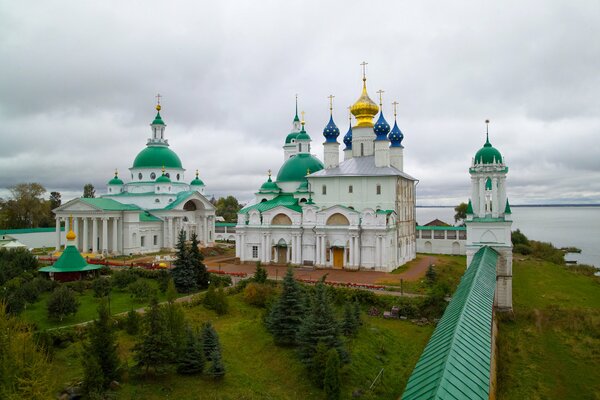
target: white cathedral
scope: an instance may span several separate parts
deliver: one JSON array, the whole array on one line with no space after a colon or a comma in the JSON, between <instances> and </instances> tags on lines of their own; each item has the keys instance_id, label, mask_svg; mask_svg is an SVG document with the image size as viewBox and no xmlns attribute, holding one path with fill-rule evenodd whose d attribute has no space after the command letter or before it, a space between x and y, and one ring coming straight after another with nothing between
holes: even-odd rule
<instances>
[{"instance_id":1,"label":"white cathedral","mask_svg":"<svg viewBox=\"0 0 600 400\"><path fill-rule=\"evenodd\" d=\"M204 196L205 185L199 177L197 171L194 179L187 183L181 160L175 152L170 149L168 141L165 137L165 125L160 114L161 107L158 103L156 116L151 125L151 136L148 140L146 146L136 157L130 170L131 182L125 183L118 176L117 171L107 185L107 193L97 198L76 198L53 210L56 216L56 248L58 252L61 247L61 222L67 223L72 215L73 230L77 237L75 245L82 252L92 256L100 253L117 255L153 252L163 249L171 249L176 245L178 232L183 230L188 240L192 233L196 233L201 243L208 246L214 242L215 222L215 208Z\"/></svg>"},{"instance_id":2,"label":"white cathedral","mask_svg":"<svg viewBox=\"0 0 600 400\"><path fill-rule=\"evenodd\" d=\"M291 133L286 137L284 147L284 161L274 182L270 176L256 193L254 203L240 210L236 229L236 256L242 261L302 265L352 270L361 269L391 271L416 257L415 227L415 185L417 180L403 171L403 135L395 122L392 130L384 117L383 112L367 95L366 78L363 73L362 94L350 110L356 121L343 138L344 149L341 163L338 138L340 132L333 120L330 97L330 119L324 130L324 163L311 154L311 139L305 128L304 116L301 122L296 112ZM379 118L372 122L379 111Z\"/></svg>"}]
</instances>

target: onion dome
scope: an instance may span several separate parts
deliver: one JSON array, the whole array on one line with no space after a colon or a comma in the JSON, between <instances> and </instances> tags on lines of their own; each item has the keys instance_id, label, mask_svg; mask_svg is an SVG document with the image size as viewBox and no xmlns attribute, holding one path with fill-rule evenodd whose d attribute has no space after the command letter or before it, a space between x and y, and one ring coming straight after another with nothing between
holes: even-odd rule
<instances>
[{"instance_id":1,"label":"onion dome","mask_svg":"<svg viewBox=\"0 0 600 400\"><path fill-rule=\"evenodd\" d=\"M281 190L277 184L277 183L273 182L271 178L271 172L269 169L268 174L268 179L260 188L259 192L262 193L279 193Z\"/></svg>"},{"instance_id":2,"label":"onion dome","mask_svg":"<svg viewBox=\"0 0 600 400\"><path fill-rule=\"evenodd\" d=\"M286 160L280 169L277 176L277 182L289 182L296 181L300 182L305 180L306 172L309 168L311 172L316 172L323 169L324 165L320 160L308 153L300 153Z\"/></svg>"},{"instance_id":3,"label":"onion dome","mask_svg":"<svg viewBox=\"0 0 600 400\"><path fill-rule=\"evenodd\" d=\"M376 135L376 139L374 140L387 140L387 136L390 131L390 126L385 119L382 110L380 114L380 115L375 125L374 126L374 131Z\"/></svg>"},{"instance_id":4,"label":"onion dome","mask_svg":"<svg viewBox=\"0 0 600 400\"><path fill-rule=\"evenodd\" d=\"M163 165L166 167L176 169L182 169L182 164L180 159L176 153L164 145L150 145L140 152L136 157L133 164L133 168L156 168Z\"/></svg>"},{"instance_id":5,"label":"onion dome","mask_svg":"<svg viewBox=\"0 0 600 400\"><path fill-rule=\"evenodd\" d=\"M351 150L352 148L352 114L349 114L349 128L347 132L343 138L343 142L346 146L344 150Z\"/></svg>"},{"instance_id":6,"label":"onion dome","mask_svg":"<svg viewBox=\"0 0 600 400\"><path fill-rule=\"evenodd\" d=\"M368 95L366 87L366 79L367 78L363 77L363 87L361 95L357 101L351 106L351 112L355 117L357 121L357 127L373 127L373 123L372 120L379 110L379 107L372 101Z\"/></svg>"},{"instance_id":7,"label":"onion dome","mask_svg":"<svg viewBox=\"0 0 600 400\"><path fill-rule=\"evenodd\" d=\"M162 171L162 175L158 177L155 181L157 183L171 183L171 182L170 178L166 175L165 174L165 168L163 165Z\"/></svg>"},{"instance_id":8,"label":"onion dome","mask_svg":"<svg viewBox=\"0 0 600 400\"><path fill-rule=\"evenodd\" d=\"M339 128L336 125L333 120L332 116L330 116L330 119L323 131L323 135L326 139L326 143L336 143L337 141L337 137L339 136L340 132Z\"/></svg>"},{"instance_id":9,"label":"onion dome","mask_svg":"<svg viewBox=\"0 0 600 400\"><path fill-rule=\"evenodd\" d=\"M125 183L119 178L118 177L118 172L119 171L115 170L115 174L113 178L108 182L108 185L122 185Z\"/></svg>"},{"instance_id":10,"label":"onion dome","mask_svg":"<svg viewBox=\"0 0 600 400\"><path fill-rule=\"evenodd\" d=\"M76 235L73 230L73 222L72 217L70 217L69 222L69 230L66 236L67 241L73 241L76 239Z\"/></svg>"},{"instance_id":11,"label":"onion dome","mask_svg":"<svg viewBox=\"0 0 600 400\"><path fill-rule=\"evenodd\" d=\"M195 179L191 181L190 185L195 186L205 186L204 182L199 178L199 173L197 169L196 172Z\"/></svg>"},{"instance_id":12,"label":"onion dome","mask_svg":"<svg viewBox=\"0 0 600 400\"><path fill-rule=\"evenodd\" d=\"M311 140L310 136L309 136L305 130L304 112L302 112L303 117L302 118L301 125L301 129L299 133L297 134L296 139L297 141L302 140Z\"/></svg>"},{"instance_id":13,"label":"onion dome","mask_svg":"<svg viewBox=\"0 0 600 400\"><path fill-rule=\"evenodd\" d=\"M401 131L398 126L396 120L394 126L392 129L389 135L388 136L389 141L391 142L390 147L403 147L401 143L404 137L403 133Z\"/></svg>"},{"instance_id":14,"label":"onion dome","mask_svg":"<svg viewBox=\"0 0 600 400\"><path fill-rule=\"evenodd\" d=\"M477 152L474 158L474 164L493 164L497 163L501 164L503 162L501 154L497 149L493 147L489 141L489 132L486 127L486 142L482 148ZM489 120L486 120L486 124L489 124Z\"/></svg>"}]
</instances>

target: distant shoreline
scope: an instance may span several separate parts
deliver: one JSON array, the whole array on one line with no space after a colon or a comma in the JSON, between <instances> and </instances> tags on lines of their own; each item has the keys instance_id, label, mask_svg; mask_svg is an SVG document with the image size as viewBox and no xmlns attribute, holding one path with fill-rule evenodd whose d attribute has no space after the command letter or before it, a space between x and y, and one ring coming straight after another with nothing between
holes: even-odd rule
<instances>
[{"instance_id":1,"label":"distant shoreline","mask_svg":"<svg viewBox=\"0 0 600 400\"><path fill-rule=\"evenodd\" d=\"M600 207L600 204L537 204L515 205L511 204L510 206L511 208L516 207ZM456 206L433 205L429 206L421 205L417 205L416 208L453 208Z\"/></svg>"}]
</instances>

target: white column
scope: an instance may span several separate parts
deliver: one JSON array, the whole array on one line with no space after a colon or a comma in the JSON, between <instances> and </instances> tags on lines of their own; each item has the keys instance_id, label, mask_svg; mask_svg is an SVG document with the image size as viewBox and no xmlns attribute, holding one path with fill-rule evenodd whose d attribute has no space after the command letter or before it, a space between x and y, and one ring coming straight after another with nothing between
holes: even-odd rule
<instances>
[{"instance_id":1,"label":"white column","mask_svg":"<svg viewBox=\"0 0 600 400\"><path fill-rule=\"evenodd\" d=\"M56 243L55 249L56 251L60 251L61 241L61 228L60 217L56 216L55 219L56 228L56 232L55 245Z\"/></svg>"},{"instance_id":2,"label":"white column","mask_svg":"<svg viewBox=\"0 0 600 400\"><path fill-rule=\"evenodd\" d=\"M380 237L378 236L375 237L376 243L375 259L374 261L375 267L381 265L380 260L380 255L381 251L380 244Z\"/></svg>"},{"instance_id":3,"label":"white column","mask_svg":"<svg viewBox=\"0 0 600 400\"><path fill-rule=\"evenodd\" d=\"M207 246L208 246L208 217L206 216L204 216L204 245Z\"/></svg>"},{"instance_id":4,"label":"white column","mask_svg":"<svg viewBox=\"0 0 600 400\"><path fill-rule=\"evenodd\" d=\"M484 217L485 215L485 178L480 178L479 181L479 217Z\"/></svg>"},{"instance_id":5,"label":"white column","mask_svg":"<svg viewBox=\"0 0 600 400\"><path fill-rule=\"evenodd\" d=\"M352 236L350 236L349 241L349 266L354 266L354 237Z\"/></svg>"},{"instance_id":6,"label":"white column","mask_svg":"<svg viewBox=\"0 0 600 400\"><path fill-rule=\"evenodd\" d=\"M168 232L169 232L168 236L169 240L168 241L169 245L168 246L169 248L173 248L174 247L173 234L173 217L167 217L168 225Z\"/></svg>"},{"instance_id":7,"label":"white column","mask_svg":"<svg viewBox=\"0 0 600 400\"><path fill-rule=\"evenodd\" d=\"M88 219L87 217L83 217L83 225L82 246L82 250L85 254L86 253L88 252L90 247L89 244Z\"/></svg>"},{"instance_id":8,"label":"white column","mask_svg":"<svg viewBox=\"0 0 600 400\"><path fill-rule=\"evenodd\" d=\"M316 263L319 265L323 264L322 263L322 257L321 259L322 252L321 250L322 246L321 237L320 235L316 237L316 244L317 242L316 249Z\"/></svg>"},{"instance_id":9,"label":"white column","mask_svg":"<svg viewBox=\"0 0 600 400\"><path fill-rule=\"evenodd\" d=\"M108 252L108 218L104 217L102 219L102 251L103 253Z\"/></svg>"},{"instance_id":10,"label":"white column","mask_svg":"<svg viewBox=\"0 0 600 400\"><path fill-rule=\"evenodd\" d=\"M165 217L163 220L163 230L162 247L164 248L168 248L168 218Z\"/></svg>"},{"instance_id":11,"label":"white column","mask_svg":"<svg viewBox=\"0 0 600 400\"><path fill-rule=\"evenodd\" d=\"M245 261L245 234L243 233L241 234L240 235L240 260L241 262Z\"/></svg>"},{"instance_id":12,"label":"white column","mask_svg":"<svg viewBox=\"0 0 600 400\"><path fill-rule=\"evenodd\" d=\"M267 232L265 245L266 255L266 262L270 263L272 260L272 253L271 238L271 234Z\"/></svg>"},{"instance_id":13,"label":"white column","mask_svg":"<svg viewBox=\"0 0 600 400\"><path fill-rule=\"evenodd\" d=\"M112 252L114 253L118 253L118 219L119 218L113 217L112 238Z\"/></svg>"},{"instance_id":14,"label":"white column","mask_svg":"<svg viewBox=\"0 0 600 400\"><path fill-rule=\"evenodd\" d=\"M296 248L297 246L296 255L296 259L298 264L302 264L303 263L303 259L302 252L303 251L302 246L302 236L301 234L297 236Z\"/></svg>"},{"instance_id":15,"label":"white column","mask_svg":"<svg viewBox=\"0 0 600 400\"><path fill-rule=\"evenodd\" d=\"M327 261L327 253L328 249L326 247L326 238L327 237L323 236L321 238L321 256L322 264L325 265L326 265Z\"/></svg>"},{"instance_id":16,"label":"white column","mask_svg":"<svg viewBox=\"0 0 600 400\"><path fill-rule=\"evenodd\" d=\"M92 252L97 254L98 250L98 245L97 247L98 242L97 237L98 239L98 221L96 217L92 217Z\"/></svg>"},{"instance_id":17,"label":"white column","mask_svg":"<svg viewBox=\"0 0 600 400\"><path fill-rule=\"evenodd\" d=\"M500 207L498 196L497 184L498 180L497 178L493 178L492 181L492 197L491 201L492 205L492 216L493 218L497 218L500 211L499 209Z\"/></svg>"}]
</instances>

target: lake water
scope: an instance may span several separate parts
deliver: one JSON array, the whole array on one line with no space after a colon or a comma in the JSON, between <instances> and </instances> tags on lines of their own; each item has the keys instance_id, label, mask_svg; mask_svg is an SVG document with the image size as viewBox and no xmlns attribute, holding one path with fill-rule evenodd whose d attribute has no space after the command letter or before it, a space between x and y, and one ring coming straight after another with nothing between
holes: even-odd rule
<instances>
[{"instance_id":1,"label":"lake water","mask_svg":"<svg viewBox=\"0 0 600 400\"><path fill-rule=\"evenodd\" d=\"M593 265L600 268L600 207L512 207L513 224L512 230L520 229L528 238L539 241L550 242L557 247L573 246L582 249L582 254L566 254L566 260L574 260L579 263ZM425 224L436 218L449 223L454 223L455 210L451 207L441 207L423 208L417 207L417 222L421 225Z\"/></svg>"}]
</instances>

